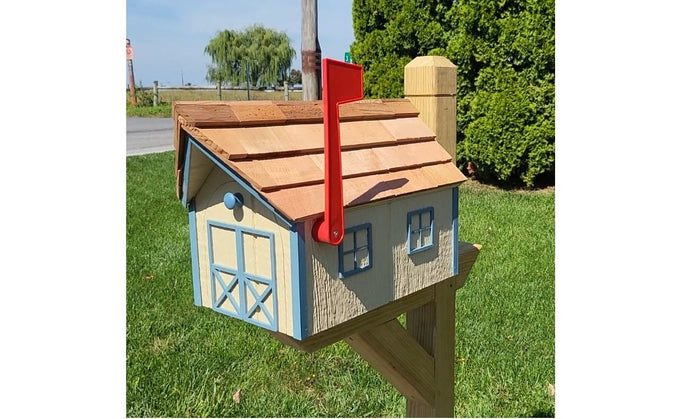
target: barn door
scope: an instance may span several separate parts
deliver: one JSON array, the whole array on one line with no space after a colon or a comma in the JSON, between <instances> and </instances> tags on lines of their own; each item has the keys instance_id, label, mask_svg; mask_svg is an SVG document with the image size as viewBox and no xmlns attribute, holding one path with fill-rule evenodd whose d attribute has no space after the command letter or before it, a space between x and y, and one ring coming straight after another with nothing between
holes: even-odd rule
<instances>
[{"instance_id":1,"label":"barn door","mask_svg":"<svg viewBox=\"0 0 690 419\"><path fill-rule=\"evenodd\" d=\"M217 311L275 331L277 330L277 311L274 237L273 233L256 230L250 228L213 221L208 221L208 235L212 308Z\"/></svg>"}]
</instances>

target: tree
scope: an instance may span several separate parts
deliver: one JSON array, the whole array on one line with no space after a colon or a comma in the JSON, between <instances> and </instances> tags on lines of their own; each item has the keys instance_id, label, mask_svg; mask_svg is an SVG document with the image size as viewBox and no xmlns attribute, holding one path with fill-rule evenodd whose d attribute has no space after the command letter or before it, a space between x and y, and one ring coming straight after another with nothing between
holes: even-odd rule
<instances>
[{"instance_id":1,"label":"tree","mask_svg":"<svg viewBox=\"0 0 690 419\"><path fill-rule=\"evenodd\" d=\"M448 27L453 29L448 39L445 55L458 66L458 137L457 156L460 163L472 161L477 165L477 177L502 183L532 185L541 179L551 182L555 168L555 23L554 0L464 0L454 4L447 16Z\"/></svg>"},{"instance_id":2,"label":"tree","mask_svg":"<svg viewBox=\"0 0 690 419\"><path fill-rule=\"evenodd\" d=\"M364 72L364 92L366 97L402 97L404 93L404 66L417 56L424 55L438 55L445 44L446 33L442 25L443 17L452 4L453 0L354 0L352 5L355 41L351 46L352 61L363 66Z\"/></svg>"},{"instance_id":3,"label":"tree","mask_svg":"<svg viewBox=\"0 0 690 419\"><path fill-rule=\"evenodd\" d=\"M295 56L295 51L290 45L290 41L286 33L268 29L260 25L254 25L242 31L227 30L219 31L204 49L205 53L211 57L212 65L208 67L206 80L215 83L219 81L223 84L241 84L249 82L251 86L277 84L280 79L287 79L292 60Z\"/></svg>"},{"instance_id":4,"label":"tree","mask_svg":"<svg viewBox=\"0 0 690 419\"><path fill-rule=\"evenodd\" d=\"M302 82L302 75L301 71L295 69L291 69L288 79L289 84L293 85L296 84L301 84Z\"/></svg>"},{"instance_id":5,"label":"tree","mask_svg":"<svg viewBox=\"0 0 690 419\"><path fill-rule=\"evenodd\" d=\"M351 47L354 61L363 66L365 94L369 97L403 97L404 66L418 55L443 55L457 65L458 100L457 111L457 157L461 166L473 161L478 179L507 184L520 184L531 186L542 180L552 181L555 165L555 0L458 0L454 1L432 0L353 0L353 22L355 41Z\"/></svg>"}]
</instances>

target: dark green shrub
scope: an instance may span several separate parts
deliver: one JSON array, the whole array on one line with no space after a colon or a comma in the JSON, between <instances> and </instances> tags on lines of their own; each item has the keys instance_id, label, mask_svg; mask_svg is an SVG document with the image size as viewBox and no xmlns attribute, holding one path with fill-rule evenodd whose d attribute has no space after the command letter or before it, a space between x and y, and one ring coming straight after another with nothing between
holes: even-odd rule
<instances>
[{"instance_id":1,"label":"dark green shrub","mask_svg":"<svg viewBox=\"0 0 690 419\"><path fill-rule=\"evenodd\" d=\"M477 176L480 180L508 185L523 185L532 187L539 176L554 172L555 165L554 85L547 80L539 86L531 85L514 72L508 81L498 82L496 88L484 88L468 94L458 101L459 113L458 124L462 129L462 138L457 145L457 155L461 168L470 160L476 165ZM511 73L512 69L504 72ZM506 77L504 74L497 77Z\"/></svg>"},{"instance_id":2,"label":"dark green shrub","mask_svg":"<svg viewBox=\"0 0 690 419\"><path fill-rule=\"evenodd\" d=\"M446 16L451 31L446 50L447 57L458 66L458 134L457 155L459 163L464 166L469 160L475 164L478 179L512 186L517 185L534 186L536 179L552 177L555 169L555 4L553 0L533 2L522 0L465 0L455 3Z\"/></svg>"},{"instance_id":3,"label":"dark green shrub","mask_svg":"<svg viewBox=\"0 0 690 419\"><path fill-rule=\"evenodd\" d=\"M149 90L145 90L142 88L137 88L136 93L137 107L149 107L153 106L153 91ZM159 103L160 105L160 100Z\"/></svg>"},{"instance_id":4,"label":"dark green shrub","mask_svg":"<svg viewBox=\"0 0 690 419\"><path fill-rule=\"evenodd\" d=\"M540 180L554 178L555 162L555 0L464 0L460 2L447 0L353 0L353 22L355 41L351 47L353 60L364 67L364 90L367 97L403 97L403 67L418 55L444 55L457 66L458 99L457 114L457 158L463 168L470 161L476 165L476 176L482 180L512 186L533 186Z\"/></svg>"}]
</instances>

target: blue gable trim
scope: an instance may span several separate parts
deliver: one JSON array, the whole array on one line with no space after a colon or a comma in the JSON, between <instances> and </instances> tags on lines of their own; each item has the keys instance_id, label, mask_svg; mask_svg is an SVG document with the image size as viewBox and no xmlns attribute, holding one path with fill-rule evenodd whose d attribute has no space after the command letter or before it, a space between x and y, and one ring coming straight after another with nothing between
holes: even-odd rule
<instances>
[{"instance_id":1,"label":"blue gable trim","mask_svg":"<svg viewBox=\"0 0 690 419\"><path fill-rule=\"evenodd\" d=\"M181 200L183 205L187 204L189 201L187 194L188 188L189 175L191 158L191 147L188 146L189 139L189 135L185 133L185 138L188 140L180 142L185 145L185 160L183 174L182 196Z\"/></svg>"},{"instance_id":2,"label":"blue gable trim","mask_svg":"<svg viewBox=\"0 0 690 419\"><path fill-rule=\"evenodd\" d=\"M302 340L309 336L309 323L307 317L306 269L305 250L305 223L300 223L293 226L290 230L290 246L291 268L292 307L293 313L293 337L298 340Z\"/></svg>"},{"instance_id":3,"label":"blue gable trim","mask_svg":"<svg viewBox=\"0 0 690 419\"><path fill-rule=\"evenodd\" d=\"M202 305L201 299L200 280L198 244L195 203L194 198L189 204L188 210L189 218L189 228L191 251L193 284L194 298L194 304L198 306Z\"/></svg>"},{"instance_id":4,"label":"blue gable trim","mask_svg":"<svg viewBox=\"0 0 690 419\"><path fill-rule=\"evenodd\" d=\"M452 188L452 214L451 212L452 220L453 250L452 261L453 259L452 274L457 275L459 271L459 230L458 219L459 209L458 207L459 203L458 201L459 197L458 190L458 186Z\"/></svg>"},{"instance_id":5,"label":"blue gable trim","mask_svg":"<svg viewBox=\"0 0 690 419\"><path fill-rule=\"evenodd\" d=\"M286 227L290 228L295 224L287 217L275 208L260 194L248 183L242 177L236 173L221 161L214 155L206 150L200 143L191 136L187 136L188 140L188 144L194 146L213 162L214 164L220 168L243 188L271 211L284 223ZM191 149L188 145L187 149L184 173L182 197L184 204L189 198L187 194Z\"/></svg>"}]
</instances>

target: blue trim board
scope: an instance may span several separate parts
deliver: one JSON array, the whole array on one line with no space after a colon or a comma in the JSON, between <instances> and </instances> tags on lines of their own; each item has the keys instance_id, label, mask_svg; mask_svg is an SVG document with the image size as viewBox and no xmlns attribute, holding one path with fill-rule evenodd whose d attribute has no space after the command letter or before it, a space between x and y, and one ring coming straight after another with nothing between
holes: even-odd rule
<instances>
[{"instance_id":1,"label":"blue trim board","mask_svg":"<svg viewBox=\"0 0 690 419\"><path fill-rule=\"evenodd\" d=\"M458 223L459 207L458 209L459 203L458 187L456 186L452 188L452 210L451 214L452 220L452 239L453 251L452 258L453 262L452 269L452 274L457 275L459 271L459 227Z\"/></svg>"},{"instance_id":2,"label":"blue trim board","mask_svg":"<svg viewBox=\"0 0 690 419\"><path fill-rule=\"evenodd\" d=\"M189 224L190 244L191 248L192 276L194 296L194 304L198 306L202 306L201 297L201 290L199 264L198 242L196 218L195 200L193 198L188 206Z\"/></svg>"},{"instance_id":3,"label":"blue trim board","mask_svg":"<svg viewBox=\"0 0 690 419\"><path fill-rule=\"evenodd\" d=\"M293 338L298 340L302 340L309 336L309 326L307 305L306 272L305 243L305 223L299 223L290 228L290 246L291 274L292 278L291 283L292 294Z\"/></svg>"},{"instance_id":4,"label":"blue trim board","mask_svg":"<svg viewBox=\"0 0 690 419\"><path fill-rule=\"evenodd\" d=\"M188 198L187 193L188 189L189 175L191 163L191 147L185 146L185 159L183 173L183 177L182 194L181 201L184 206L188 202ZM185 138L190 139L189 135L185 133ZM182 144L187 144L189 141L183 141Z\"/></svg>"},{"instance_id":5,"label":"blue trim board","mask_svg":"<svg viewBox=\"0 0 690 419\"><path fill-rule=\"evenodd\" d=\"M274 233L216 221L208 220L207 224L211 286L211 308L216 311L268 329L277 332L278 318L278 295L276 287L276 273L275 242ZM271 272L271 277L267 278L254 274L246 272L243 237L244 233L269 239ZM214 262L213 233L214 228L235 231L237 267L222 266ZM252 316L257 308L261 309L268 322L256 320ZM230 292L235 285L240 287L239 292L240 302L235 301ZM260 283L266 285L266 289L260 294L251 283ZM269 313L264 303L270 294L272 301L272 314ZM220 307L227 299L235 309L235 312ZM217 296L215 290L215 282L219 283L223 289L222 295ZM254 296L255 302L249 307L247 301L247 291ZM226 284L223 280L222 274L232 275L234 277Z\"/></svg>"},{"instance_id":6,"label":"blue trim board","mask_svg":"<svg viewBox=\"0 0 690 419\"><path fill-rule=\"evenodd\" d=\"M243 188L271 211L289 228L295 223L291 221L285 216L274 207L257 191L239 175L221 161L214 155L208 151L196 140L189 135L188 140L189 144L192 144L216 165L220 168ZM183 184L183 199L187 199L187 193L186 189L187 185L188 170L189 164L185 163L185 180ZM191 154L190 147L188 147L188 153Z\"/></svg>"}]
</instances>

